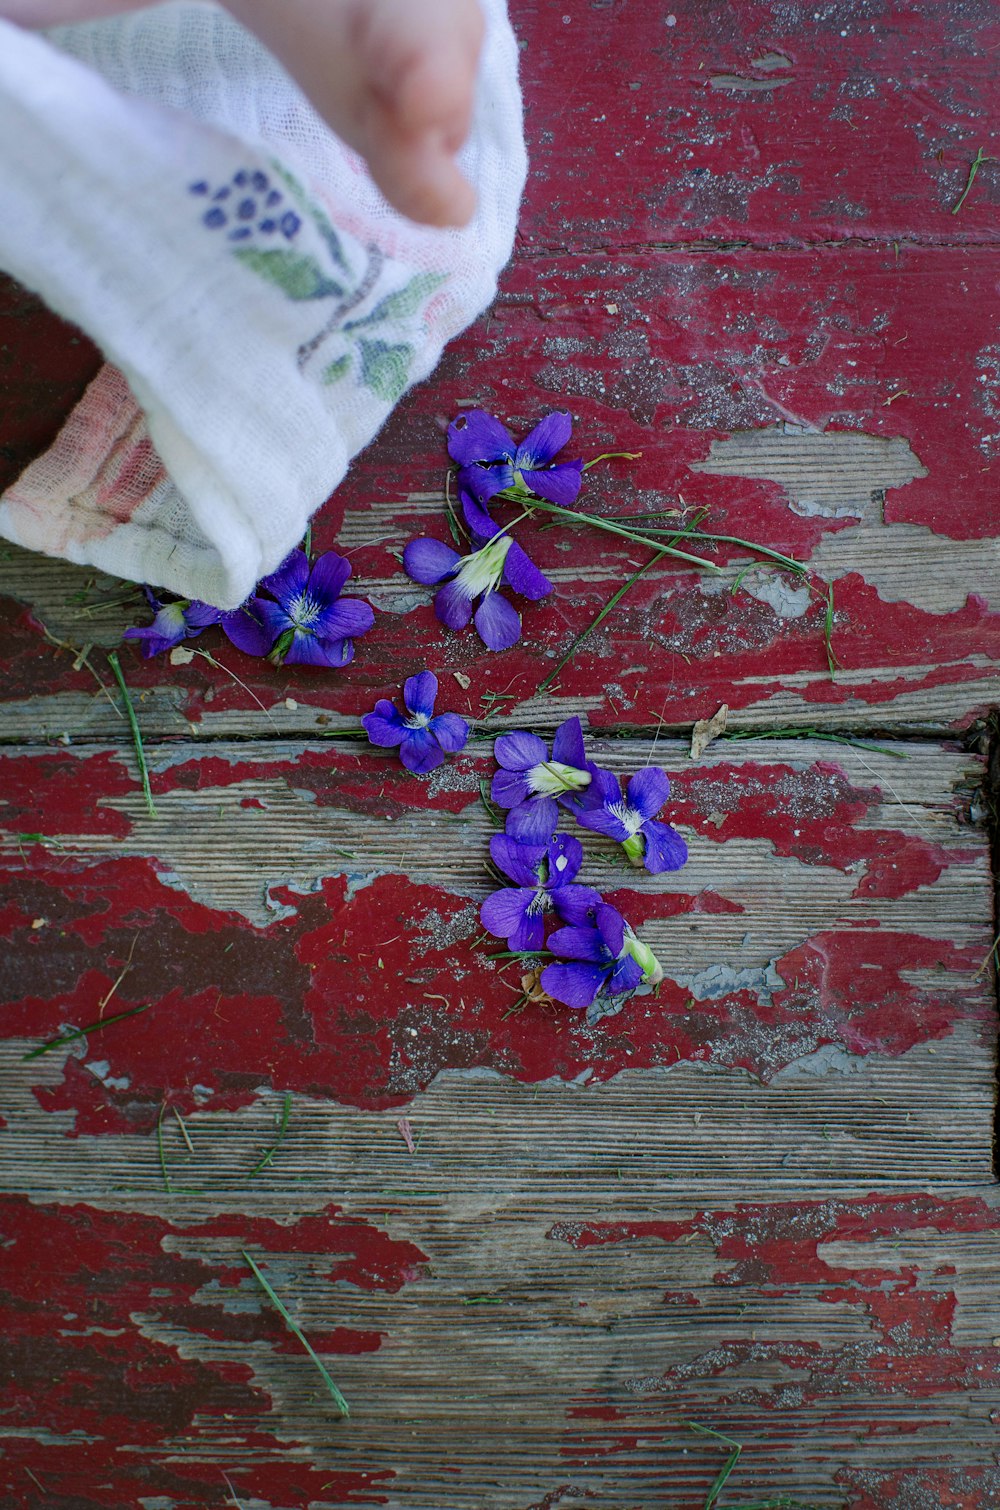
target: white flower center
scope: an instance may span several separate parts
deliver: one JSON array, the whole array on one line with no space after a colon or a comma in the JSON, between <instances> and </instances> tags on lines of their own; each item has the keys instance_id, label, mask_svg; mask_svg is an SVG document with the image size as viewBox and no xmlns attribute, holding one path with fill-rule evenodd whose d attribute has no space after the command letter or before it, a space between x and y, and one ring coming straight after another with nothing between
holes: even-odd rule
<instances>
[{"instance_id":1,"label":"white flower center","mask_svg":"<svg viewBox=\"0 0 1000 1510\"><path fill-rule=\"evenodd\" d=\"M568 791L578 790L590 784L591 778L590 773L558 761L549 760L538 763L527 771L526 778L530 790L533 794L551 797L557 796Z\"/></svg>"},{"instance_id":2,"label":"white flower center","mask_svg":"<svg viewBox=\"0 0 1000 1510\"><path fill-rule=\"evenodd\" d=\"M505 562L512 542L510 536L504 533L496 536L478 550L463 558L457 570L454 580L464 596L471 600L495 589L502 579Z\"/></svg>"},{"instance_id":3,"label":"white flower center","mask_svg":"<svg viewBox=\"0 0 1000 1510\"><path fill-rule=\"evenodd\" d=\"M608 811L622 822L630 837L634 836L640 829L645 820L638 811L631 807L623 800L609 805Z\"/></svg>"},{"instance_id":4,"label":"white flower center","mask_svg":"<svg viewBox=\"0 0 1000 1510\"><path fill-rule=\"evenodd\" d=\"M421 729L426 728L429 724L431 719L431 715L424 713L411 714L403 720L406 727L412 729Z\"/></svg>"},{"instance_id":5,"label":"white flower center","mask_svg":"<svg viewBox=\"0 0 1000 1510\"><path fill-rule=\"evenodd\" d=\"M287 612L289 617L298 629L309 631L321 613L322 605L306 591L290 602Z\"/></svg>"}]
</instances>

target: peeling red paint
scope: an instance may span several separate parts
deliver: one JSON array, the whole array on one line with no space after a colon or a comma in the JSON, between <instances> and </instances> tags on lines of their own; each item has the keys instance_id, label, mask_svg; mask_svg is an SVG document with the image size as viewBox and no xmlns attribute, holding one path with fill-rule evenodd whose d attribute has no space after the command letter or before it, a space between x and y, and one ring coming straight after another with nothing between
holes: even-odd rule
<instances>
[{"instance_id":1,"label":"peeling red paint","mask_svg":"<svg viewBox=\"0 0 1000 1510\"><path fill-rule=\"evenodd\" d=\"M244 1343L259 1339L280 1353L299 1351L239 1254L246 1247L266 1269L268 1255L291 1254L325 1269L327 1281L394 1293L424 1269L425 1255L366 1223L342 1218L335 1206L286 1224L246 1214L178 1224L160 1217L74 1205L33 1205L23 1198L0 1200L0 1309L8 1362L3 1471L11 1504L29 1502L27 1467L65 1504L114 1509L134 1495L168 1494L179 1508L226 1503L231 1497L220 1471L200 1462L199 1443L213 1444L212 1422L226 1416L243 1436L251 1456L242 1452L229 1474L238 1491L277 1504L322 1501L321 1485L332 1480L344 1504L381 1504L385 1474L321 1470L296 1454L296 1441L260 1429L271 1421L271 1399L239 1352ZM378 1336L339 1329L312 1332L313 1345L324 1352L353 1353L379 1346ZM191 1334L232 1343L231 1357L200 1360ZM190 1335L184 1356L156 1336L156 1327L182 1327ZM57 1454L30 1437L49 1431L66 1437ZM177 1453L182 1441L194 1452L190 1463Z\"/></svg>"}]
</instances>

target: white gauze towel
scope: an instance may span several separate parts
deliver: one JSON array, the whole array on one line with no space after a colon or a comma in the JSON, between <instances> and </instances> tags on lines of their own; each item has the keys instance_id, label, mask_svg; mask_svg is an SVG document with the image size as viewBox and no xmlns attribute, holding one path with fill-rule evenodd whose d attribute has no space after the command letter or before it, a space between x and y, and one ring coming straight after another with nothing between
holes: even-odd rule
<instances>
[{"instance_id":1,"label":"white gauze towel","mask_svg":"<svg viewBox=\"0 0 1000 1510\"><path fill-rule=\"evenodd\" d=\"M232 609L301 539L309 518L341 480L352 456L373 437L405 389L431 372L444 345L488 306L510 252L526 169L515 45L502 0L482 0L487 27L471 135L458 160L479 197L476 215L464 230L420 228L390 208L356 156L335 137L275 59L220 7L202 0L175 0L130 15L33 34L0 21L0 266L86 331L108 359L54 442L0 498L0 534L19 544Z\"/></svg>"}]
</instances>

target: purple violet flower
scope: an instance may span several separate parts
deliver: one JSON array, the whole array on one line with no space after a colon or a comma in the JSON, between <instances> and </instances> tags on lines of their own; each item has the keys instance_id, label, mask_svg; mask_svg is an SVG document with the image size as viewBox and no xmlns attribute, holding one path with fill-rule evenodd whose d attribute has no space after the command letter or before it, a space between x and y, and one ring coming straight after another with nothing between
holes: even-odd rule
<instances>
[{"instance_id":1,"label":"purple violet flower","mask_svg":"<svg viewBox=\"0 0 1000 1510\"><path fill-rule=\"evenodd\" d=\"M401 763L412 772L424 774L441 765L447 753L457 753L466 745L469 733L467 722L454 713L433 714L439 682L432 672L425 671L407 679L403 687L404 716L387 699L380 699L372 712L361 719L371 744L382 747L399 747Z\"/></svg>"},{"instance_id":2,"label":"purple violet flower","mask_svg":"<svg viewBox=\"0 0 1000 1510\"><path fill-rule=\"evenodd\" d=\"M350 562L333 551L320 555L311 566L304 551L294 549L278 569L262 580L247 606L260 618L270 637L271 658L278 664L304 663L339 668L354 659L353 640L372 628L375 614L369 604L356 599L343 599L339 596L351 573ZM263 589L272 597L259 596Z\"/></svg>"},{"instance_id":3,"label":"purple violet flower","mask_svg":"<svg viewBox=\"0 0 1000 1510\"><path fill-rule=\"evenodd\" d=\"M454 630L464 628L472 617L482 642L492 651L511 648L521 636L521 616L498 591L501 584L535 602L552 592L552 584L506 531L497 526L464 490L460 497L475 549L464 557L440 541L424 537L409 541L403 552L403 565L411 579L427 585L444 583L434 599L434 609L439 620ZM479 599L474 615L472 604Z\"/></svg>"},{"instance_id":4,"label":"purple violet flower","mask_svg":"<svg viewBox=\"0 0 1000 1510\"><path fill-rule=\"evenodd\" d=\"M448 430L448 447L451 457L459 464L458 483L484 504L498 492L508 489L524 494L531 493L564 507L572 504L581 489L583 460L552 464L554 458L570 439L572 423L568 413L556 410L541 421L518 446L500 421L482 409L472 409L451 423Z\"/></svg>"},{"instance_id":5,"label":"purple violet flower","mask_svg":"<svg viewBox=\"0 0 1000 1510\"><path fill-rule=\"evenodd\" d=\"M541 948L544 935L544 914L554 907L565 923L583 924L590 911L601 904L601 896L589 887L572 884L583 860L582 845L574 836L556 835L545 845L524 845L504 834L496 834L490 840L490 855L496 867L517 884L494 891L482 904L481 917L484 928L497 937L505 938L512 950L536 951Z\"/></svg>"},{"instance_id":6,"label":"purple violet flower","mask_svg":"<svg viewBox=\"0 0 1000 1510\"><path fill-rule=\"evenodd\" d=\"M493 778L491 793L494 802L509 810L506 822L507 835L523 843L545 845L554 833L558 821L560 801L573 806L571 799L589 785L597 768L586 760L582 727L578 717L574 716L561 723L553 738L551 758L545 743L538 735L521 730L499 735L494 746L495 757L501 768Z\"/></svg>"},{"instance_id":7,"label":"purple violet flower","mask_svg":"<svg viewBox=\"0 0 1000 1510\"><path fill-rule=\"evenodd\" d=\"M167 604L159 599L147 585L142 588L155 617L151 626L126 628L123 638L139 640L143 656L148 658L173 648L185 640L201 634L205 628L218 624L233 644L248 654L262 656L270 649L271 640L249 602L232 611L224 611L197 600L181 599Z\"/></svg>"},{"instance_id":8,"label":"purple violet flower","mask_svg":"<svg viewBox=\"0 0 1000 1510\"><path fill-rule=\"evenodd\" d=\"M549 996L572 1008L589 1008L597 996L615 997L632 992L642 983L656 985L663 977L663 971L651 950L638 939L615 908L603 902L596 907L594 924L590 926L568 926L555 931L548 940L549 951L569 963L548 964L541 972L540 983Z\"/></svg>"},{"instance_id":9,"label":"purple violet flower","mask_svg":"<svg viewBox=\"0 0 1000 1510\"><path fill-rule=\"evenodd\" d=\"M659 767L648 767L631 776L624 797L618 778L606 770L594 768L594 779L585 796L572 806L581 826L620 842L630 863L654 874L676 870L683 866L688 857L686 842L674 828L654 820L669 795L670 783L666 773Z\"/></svg>"}]
</instances>

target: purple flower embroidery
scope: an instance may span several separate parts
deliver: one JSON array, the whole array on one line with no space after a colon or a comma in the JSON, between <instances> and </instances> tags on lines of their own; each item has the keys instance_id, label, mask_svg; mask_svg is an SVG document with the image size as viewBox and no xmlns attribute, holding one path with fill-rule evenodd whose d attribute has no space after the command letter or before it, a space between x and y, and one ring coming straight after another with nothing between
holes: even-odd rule
<instances>
[{"instance_id":1,"label":"purple flower embroidery","mask_svg":"<svg viewBox=\"0 0 1000 1510\"><path fill-rule=\"evenodd\" d=\"M500 806L509 810L506 825L507 834L520 842L545 845L554 832L558 821L558 802L569 803L572 797L590 785L595 767L586 759L580 719L574 715L558 727L553 738L551 758L543 740L536 734L520 731L502 734L495 742L494 753L501 770L492 779L492 798Z\"/></svg>"},{"instance_id":2,"label":"purple flower embroidery","mask_svg":"<svg viewBox=\"0 0 1000 1510\"><path fill-rule=\"evenodd\" d=\"M227 239L231 241L247 241L256 231L266 236L279 232L288 241L293 240L302 226L301 218L291 209L283 208L284 194L272 185L267 175L260 170L240 169L233 176L231 181L216 190L204 179L189 185L189 193L208 201L208 208L202 213L202 223L210 230L227 229Z\"/></svg>"},{"instance_id":3,"label":"purple flower embroidery","mask_svg":"<svg viewBox=\"0 0 1000 1510\"><path fill-rule=\"evenodd\" d=\"M450 629L462 629L473 618L478 635L489 650L509 649L520 638L521 617L497 589L503 584L530 600L538 601L552 591L552 584L534 564L520 546L463 492L460 496L476 549L464 557L440 541L424 538L409 541L403 552L403 567L414 580L428 585L444 583L434 599L435 614Z\"/></svg>"},{"instance_id":4,"label":"purple flower embroidery","mask_svg":"<svg viewBox=\"0 0 1000 1510\"><path fill-rule=\"evenodd\" d=\"M446 753L456 753L465 747L469 732L467 722L454 713L443 713L435 716L433 711L439 683L433 673L424 671L406 680L402 697L407 714L401 714L390 701L380 698L372 712L361 719L371 744L382 747L398 747L402 764L413 773L427 773L442 764Z\"/></svg>"},{"instance_id":5,"label":"purple flower embroidery","mask_svg":"<svg viewBox=\"0 0 1000 1510\"><path fill-rule=\"evenodd\" d=\"M572 836L558 835L546 845L525 845L499 833L490 840L490 856L499 870L516 884L493 892L482 905L481 914L482 925L495 936L506 939L512 950L536 951L541 948L544 934L544 913L554 907L566 923L584 923L589 912L601 903L600 895L588 887L572 884L582 862L583 854L581 843Z\"/></svg>"},{"instance_id":6,"label":"purple flower embroidery","mask_svg":"<svg viewBox=\"0 0 1000 1510\"><path fill-rule=\"evenodd\" d=\"M555 411L541 421L518 446L502 423L483 409L473 409L452 422L448 431L448 452L459 465L458 482L483 504L504 489L534 494L562 506L570 506L575 500L581 487L583 460L552 464L554 456L568 443L573 425L568 413Z\"/></svg>"},{"instance_id":7,"label":"purple flower embroidery","mask_svg":"<svg viewBox=\"0 0 1000 1510\"><path fill-rule=\"evenodd\" d=\"M212 625L219 624L231 642L246 653L259 656L267 655L271 642L263 625L249 604L227 612L197 600L180 600L164 604L147 585L142 588L155 616L151 626L126 628L123 637L141 642L143 656L148 658L174 647L186 639L195 637Z\"/></svg>"},{"instance_id":8,"label":"purple flower embroidery","mask_svg":"<svg viewBox=\"0 0 1000 1510\"><path fill-rule=\"evenodd\" d=\"M548 942L549 951L569 963L548 964L541 972L540 984L551 997L572 1008L584 1009L590 1006L598 995L614 997L632 992L642 983L655 984L662 979L663 972L651 950L638 939L615 908L603 902L596 907L593 926L570 926L555 930Z\"/></svg>"},{"instance_id":9,"label":"purple flower embroidery","mask_svg":"<svg viewBox=\"0 0 1000 1510\"><path fill-rule=\"evenodd\" d=\"M668 825L654 820L669 795L670 785L665 772L658 767L648 767L631 776L624 797L617 777L608 771L595 768L594 780L585 796L574 807L577 819L582 826L620 842L631 864L644 867L653 874L680 869L688 858L687 846L681 835Z\"/></svg>"},{"instance_id":10,"label":"purple flower embroidery","mask_svg":"<svg viewBox=\"0 0 1000 1510\"><path fill-rule=\"evenodd\" d=\"M350 563L333 551L322 554L311 566L303 550L294 550L276 571L263 579L249 605L270 634L271 656L278 663L304 663L339 668L353 660L353 640L370 630L375 620L372 608L363 601L339 597L351 573ZM260 596L262 589L272 597Z\"/></svg>"}]
</instances>

